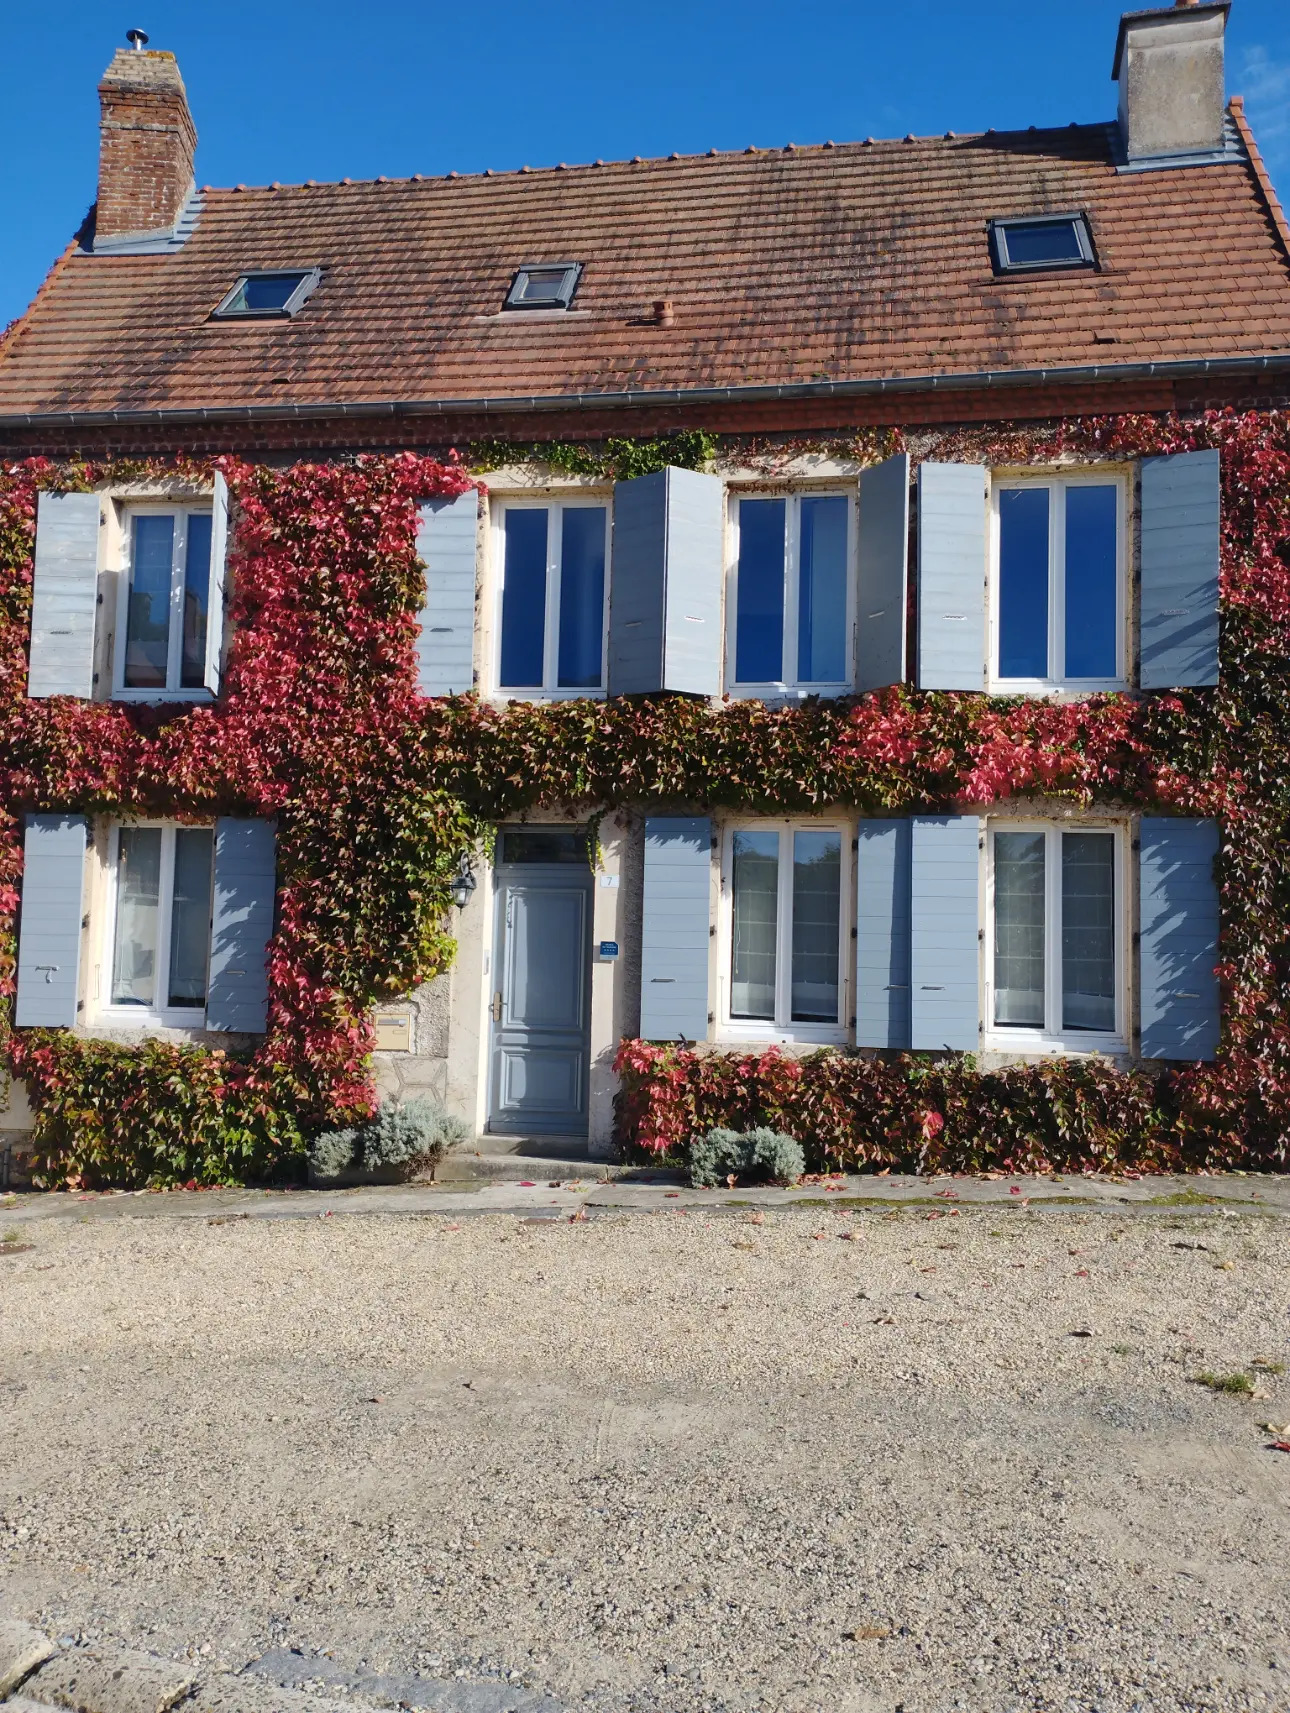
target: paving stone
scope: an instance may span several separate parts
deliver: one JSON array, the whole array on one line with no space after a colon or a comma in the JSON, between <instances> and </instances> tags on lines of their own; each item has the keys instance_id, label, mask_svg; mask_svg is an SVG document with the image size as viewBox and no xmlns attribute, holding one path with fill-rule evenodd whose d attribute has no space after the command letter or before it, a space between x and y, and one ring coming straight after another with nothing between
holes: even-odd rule
<instances>
[{"instance_id":1,"label":"paving stone","mask_svg":"<svg viewBox=\"0 0 1290 1713\"><path fill-rule=\"evenodd\" d=\"M74 1649L56 1655L24 1687L25 1693L41 1706L67 1709L74 1713L168 1713L180 1703L193 1687L194 1676L180 1665L143 1653L103 1649Z\"/></svg>"},{"instance_id":2,"label":"paving stone","mask_svg":"<svg viewBox=\"0 0 1290 1713\"><path fill-rule=\"evenodd\" d=\"M0 1618L0 1698L7 1696L57 1651L55 1645L40 1631L21 1620Z\"/></svg>"}]
</instances>

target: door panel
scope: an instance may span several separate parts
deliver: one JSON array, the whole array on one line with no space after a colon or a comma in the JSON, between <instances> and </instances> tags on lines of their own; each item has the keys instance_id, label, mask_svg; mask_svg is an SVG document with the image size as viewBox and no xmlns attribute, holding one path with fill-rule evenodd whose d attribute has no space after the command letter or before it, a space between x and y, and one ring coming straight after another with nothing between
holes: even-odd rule
<instances>
[{"instance_id":1,"label":"door panel","mask_svg":"<svg viewBox=\"0 0 1290 1713\"><path fill-rule=\"evenodd\" d=\"M586 1134L587 1126L589 1027L591 875L552 865L524 864L498 867L494 971L495 1006L492 1039L489 1130L502 1133Z\"/></svg>"}]
</instances>

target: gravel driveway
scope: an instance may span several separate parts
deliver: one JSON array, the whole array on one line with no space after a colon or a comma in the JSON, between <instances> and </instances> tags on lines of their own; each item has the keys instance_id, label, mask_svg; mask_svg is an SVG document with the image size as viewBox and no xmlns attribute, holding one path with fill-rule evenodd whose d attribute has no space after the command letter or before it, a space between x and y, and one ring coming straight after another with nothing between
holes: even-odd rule
<instances>
[{"instance_id":1,"label":"gravel driveway","mask_svg":"<svg viewBox=\"0 0 1290 1713\"><path fill-rule=\"evenodd\" d=\"M541 1224L506 1216L26 1224L31 1249L0 1260L0 1604L50 1630L261 1668L462 1713L827 1709L829 1713L1290 1708L1290 1462L1258 1424L1290 1420L1290 1381L1256 1365L1290 1362L1290 1223L1256 1215L823 1209L767 1213L629 1215ZM1213 1393L1194 1377L1245 1372L1265 1398Z\"/></svg>"}]
</instances>

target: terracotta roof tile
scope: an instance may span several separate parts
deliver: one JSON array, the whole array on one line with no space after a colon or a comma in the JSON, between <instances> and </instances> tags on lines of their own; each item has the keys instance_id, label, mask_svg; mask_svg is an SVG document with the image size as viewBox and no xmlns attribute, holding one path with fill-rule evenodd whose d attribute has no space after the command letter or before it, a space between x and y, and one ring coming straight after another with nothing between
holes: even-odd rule
<instances>
[{"instance_id":1,"label":"terracotta roof tile","mask_svg":"<svg viewBox=\"0 0 1290 1713\"><path fill-rule=\"evenodd\" d=\"M1116 172L1110 126L686 157L482 176L207 191L195 233L178 253L151 256L67 255L0 355L0 413L177 409L482 398L855 380L1290 352L1290 267L1262 169L1250 160L1137 175ZM1100 271L995 278L985 231L992 217L1081 210L1089 215ZM293 321L211 322L208 314L244 269L321 265L324 282ZM585 263L572 313L501 312L515 267L545 258ZM672 300L673 325L653 325L652 304Z\"/></svg>"}]
</instances>

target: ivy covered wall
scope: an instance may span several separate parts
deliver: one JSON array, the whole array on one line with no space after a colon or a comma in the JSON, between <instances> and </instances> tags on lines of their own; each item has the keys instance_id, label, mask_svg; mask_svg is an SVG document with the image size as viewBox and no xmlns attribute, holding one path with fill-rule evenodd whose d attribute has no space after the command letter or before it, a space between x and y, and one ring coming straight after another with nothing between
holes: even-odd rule
<instances>
[{"instance_id":1,"label":"ivy covered wall","mask_svg":"<svg viewBox=\"0 0 1290 1713\"><path fill-rule=\"evenodd\" d=\"M472 480L461 466L407 455L274 470L220 458L236 508L234 644L218 705L150 708L25 697L37 492L156 477L209 481L213 465L59 466L35 459L0 469L0 996L11 999L25 811L275 816L279 831L279 922L270 947L269 1033L250 1057L160 1043L132 1048L53 1031L5 1031L5 1061L27 1083L46 1182L232 1181L291 1170L311 1129L371 1108L369 1008L448 967L447 884L461 856L500 818L545 807L694 806L793 814L841 806L866 814L979 806L1017 795L1217 816L1222 822L1224 1048L1216 1064L1151 1073L1073 1062L986 1074L972 1065L820 1055L800 1064L624 1045L623 1141L665 1150L701 1121L770 1117L800 1135L815 1163L1284 1163L1290 1124L1290 899L1282 862L1290 807L1290 425L1276 412L1189 420L1130 417L925 437L937 457L1012 464L1220 448L1224 480L1222 686L1216 690L1056 704L903 690L788 708L667 698L487 706L471 696L426 702L414 691L413 640L423 581L414 546L417 500L462 491ZM699 464L724 450L694 435L642 449L630 442L560 450L552 462L579 473L628 476L667 461ZM809 445L738 448L769 474ZM835 442L847 457L885 456L893 435ZM516 448L474 448L477 466L515 460Z\"/></svg>"}]
</instances>

